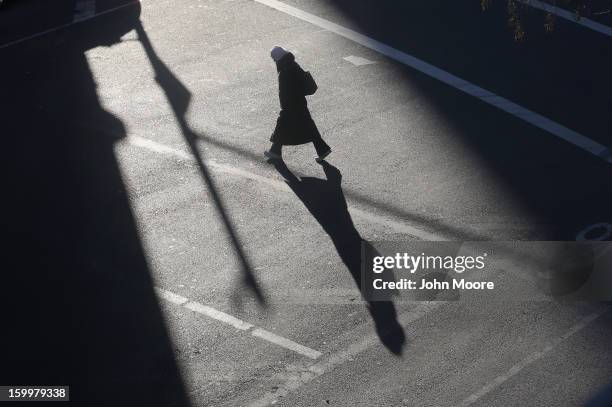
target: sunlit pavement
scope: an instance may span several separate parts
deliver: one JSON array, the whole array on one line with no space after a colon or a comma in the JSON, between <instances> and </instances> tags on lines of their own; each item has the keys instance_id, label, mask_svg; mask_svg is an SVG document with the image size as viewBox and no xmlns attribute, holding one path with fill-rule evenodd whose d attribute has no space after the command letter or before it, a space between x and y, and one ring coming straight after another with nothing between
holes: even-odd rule
<instances>
[{"instance_id":1,"label":"sunlit pavement","mask_svg":"<svg viewBox=\"0 0 612 407\"><path fill-rule=\"evenodd\" d=\"M112 278L83 272L74 288L108 278L115 282L101 286L95 313L119 315L145 298L156 300L162 316L151 323L167 334L168 369L165 373L179 383L161 399L147 400L147 404L328 406L581 405L609 382L612 372L609 341L612 318L605 304L556 302L452 303L397 302L396 309L407 340L398 356L379 340L369 311L329 236L275 168L262 159L278 112L276 72L268 52L273 45L284 45L316 79L320 88L308 101L314 120L333 151L328 161L342 174L342 190L357 233L365 240L573 240L593 224L612 223L612 156L576 146L565 132L543 128L466 91L432 77L431 70L412 67L379 52L380 46L359 44L335 25L375 40L516 104L601 146L611 146L611 38L568 21L559 21L553 34L543 35L540 11L530 11L527 41L516 44L506 23L503 5L482 13L479 3L450 6L431 1L395 9L390 1L375 7L364 2L285 0L297 16L268 1L184 1L150 0L141 3L140 19L128 19L139 5L119 0L55 7L36 0L14 2L0 14L1 70L8 91L3 94L10 115L7 151L12 176L34 208L52 206L56 213L89 221L92 206L103 216L90 224L110 234L91 244L68 232L47 236L46 220L19 214L32 209L16 206L15 229L23 217L36 233L64 248L83 245L76 268L106 271ZM311 145L284 149L285 164L296 176L326 179ZM103 246L116 239L111 255L141 259L142 279L123 284L133 262L110 262L107 270L95 264ZM31 301L52 302L64 297L77 311L88 296L43 289ZM104 333L111 343L147 341L147 336L125 335L110 322ZM64 126L77 142L57 141L43 133L47 122ZM100 194L79 196L80 182L109 184ZM265 299L258 301L251 286L244 284L245 271L254 277ZM122 254L123 241L111 231L132 231L131 249ZM99 337L77 349L94 352L105 342ZM134 218L129 227L122 224L115 205ZM146 386L148 378L135 373L124 378ZM31 315L37 308L26 305L14 318ZM89 172L79 173L80 161L93 163ZM52 254L44 267L61 269ZM26 181L31 179L47 186L41 191ZM68 366L59 378L73 377ZM14 299L31 294L17 290ZM106 194L124 188L115 198ZM75 313L87 321L86 311ZM95 393L81 389L82 397Z\"/></svg>"}]
</instances>

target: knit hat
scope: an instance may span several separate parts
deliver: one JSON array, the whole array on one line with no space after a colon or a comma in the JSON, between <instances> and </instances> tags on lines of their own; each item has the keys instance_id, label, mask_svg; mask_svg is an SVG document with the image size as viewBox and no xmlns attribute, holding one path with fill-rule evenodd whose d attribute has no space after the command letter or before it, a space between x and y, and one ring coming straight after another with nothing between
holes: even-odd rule
<instances>
[{"instance_id":1,"label":"knit hat","mask_svg":"<svg viewBox=\"0 0 612 407\"><path fill-rule=\"evenodd\" d=\"M273 47L270 53L271 56L274 61L277 62L284 56L289 52L283 48L279 46L274 46L276 47Z\"/></svg>"}]
</instances>

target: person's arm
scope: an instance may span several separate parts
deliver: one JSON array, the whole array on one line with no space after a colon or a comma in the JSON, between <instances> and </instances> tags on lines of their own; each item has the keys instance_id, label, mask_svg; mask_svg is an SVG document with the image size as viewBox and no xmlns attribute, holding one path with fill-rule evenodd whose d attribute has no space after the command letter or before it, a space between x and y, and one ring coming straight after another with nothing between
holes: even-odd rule
<instances>
[{"instance_id":1,"label":"person's arm","mask_svg":"<svg viewBox=\"0 0 612 407\"><path fill-rule=\"evenodd\" d=\"M291 90L290 74L286 71L281 71L278 76L279 82L279 94L281 109L286 109L290 106Z\"/></svg>"}]
</instances>

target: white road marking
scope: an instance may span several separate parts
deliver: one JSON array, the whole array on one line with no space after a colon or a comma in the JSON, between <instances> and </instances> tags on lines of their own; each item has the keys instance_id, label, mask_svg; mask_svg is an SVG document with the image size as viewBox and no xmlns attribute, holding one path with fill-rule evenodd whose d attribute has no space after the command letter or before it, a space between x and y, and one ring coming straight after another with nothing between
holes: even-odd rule
<instances>
[{"instance_id":1,"label":"white road marking","mask_svg":"<svg viewBox=\"0 0 612 407\"><path fill-rule=\"evenodd\" d=\"M247 332L250 331L252 336L256 337L312 359L317 359L323 354L320 352L263 329L255 326L231 315L218 310L214 308L188 299L184 297L158 287L154 288L159 297L176 305L181 306L192 311L232 326L238 330Z\"/></svg>"},{"instance_id":2,"label":"white road marking","mask_svg":"<svg viewBox=\"0 0 612 407\"><path fill-rule=\"evenodd\" d=\"M260 328L257 328L251 331L251 335L268 341L269 342L274 343L287 349L289 349L295 352L303 355L311 359L318 359L322 354L322 353L310 348L306 347L281 336L277 335L273 333Z\"/></svg>"},{"instance_id":3,"label":"white road marking","mask_svg":"<svg viewBox=\"0 0 612 407\"><path fill-rule=\"evenodd\" d=\"M420 228L392 218L379 215L373 212L364 210L352 205L349 200L349 205L348 209L351 215L356 218L360 218L368 222L391 229L395 232L412 236L427 241L440 241L447 240L441 235L428 232ZM284 192L291 192L291 190L285 182L258 175L246 170L225 164L218 163L211 160L206 160L206 164L216 171L241 177L253 180ZM157 142L137 136L130 136L126 139L129 144L149 150L158 153L173 156L182 160L192 162L194 159L191 155L181 150L173 148Z\"/></svg>"},{"instance_id":4,"label":"white road marking","mask_svg":"<svg viewBox=\"0 0 612 407\"><path fill-rule=\"evenodd\" d=\"M139 136L129 136L127 140L129 144L149 150L158 153L166 155L170 155L180 159L184 161L193 161L194 159L192 155L184 151L167 146L161 143L156 142Z\"/></svg>"},{"instance_id":5,"label":"white road marking","mask_svg":"<svg viewBox=\"0 0 612 407\"><path fill-rule=\"evenodd\" d=\"M377 63L375 62L362 57L350 55L351 56L344 57L343 59L357 66L361 66L373 64Z\"/></svg>"},{"instance_id":6,"label":"white road marking","mask_svg":"<svg viewBox=\"0 0 612 407\"><path fill-rule=\"evenodd\" d=\"M359 342L353 343L345 350L332 354L320 361L297 372L292 368L287 370L285 377L285 383L281 384L275 391L264 394L260 399L256 400L249 404L250 407L261 407L275 404L278 400L320 376L351 360L356 356L371 347L380 342L376 335L368 335ZM443 302L423 302L418 304L415 309L401 316L399 322L404 326L416 321L445 303Z\"/></svg>"},{"instance_id":7,"label":"white road marking","mask_svg":"<svg viewBox=\"0 0 612 407\"><path fill-rule=\"evenodd\" d=\"M80 22L94 17L96 13L96 0L78 0L75 5L75 12L73 18L74 23Z\"/></svg>"},{"instance_id":8,"label":"white road marking","mask_svg":"<svg viewBox=\"0 0 612 407\"><path fill-rule=\"evenodd\" d=\"M590 323L602 315L609 310L609 306L605 306L600 309L592 313L580 321L564 334L551 342L542 349L531 354L524 359L513 366L506 372L493 380L458 404L457 407L466 407L471 405L478 400L498 387L534 362L542 358L548 353L562 342L583 329Z\"/></svg>"},{"instance_id":9,"label":"white road marking","mask_svg":"<svg viewBox=\"0 0 612 407\"><path fill-rule=\"evenodd\" d=\"M174 293L156 287L155 290L158 296L174 304L179 305L183 305L190 301L186 298Z\"/></svg>"},{"instance_id":10,"label":"white road marking","mask_svg":"<svg viewBox=\"0 0 612 407\"><path fill-rule=\"evenodd\" d=\"M576 18L576 14L561 8L539 0L518 0L521 2L529 6L546 11L559 17L575 23L608 36L612 37L612 28L606 25L596 22L585 17Z\"/></svg>"},{"instance_id":11,"label":"white road marking","mask_svg":"<svg viewBox=\"0 0 612 407\"><path fill-rule=\"evenodd\" d=\"M245 331L251 329L253 325L214 308L193 301L189 301L189 302L183 305L183 307L195 312L209 317L232 326L237 329Z\"/></svg>"},{"instance_id":12,"label":"white road marking","mask_svg":"<svg viewBox=\"0 0 612 407\"><path fill-rule=\"evenodd\" d=\"M2 49L34 39L54 32L96 17L111 13L117 11L126 7L132 6L142 2L139 0L135 0L128 3L112 8L103 11L93 15L88 18L82 20L69 22L69 23L62 24L43 31L0 45L0 49Z\"/></svg>"},{"instance_id":13,"label":"white road marking","mask_svg":"<svg viewBox=\"0 0 612 407\"><path fill-rule=\"evenodd\" d=\"M327 30L382 54L472 96L477 98L486 103L506 112L551 134L612 164L612 158L606 154L608 148L585 136L537 113L529 110L515 103L417 58L357 32L276 0L252 0Z\"/></svg>"}]
</instances>

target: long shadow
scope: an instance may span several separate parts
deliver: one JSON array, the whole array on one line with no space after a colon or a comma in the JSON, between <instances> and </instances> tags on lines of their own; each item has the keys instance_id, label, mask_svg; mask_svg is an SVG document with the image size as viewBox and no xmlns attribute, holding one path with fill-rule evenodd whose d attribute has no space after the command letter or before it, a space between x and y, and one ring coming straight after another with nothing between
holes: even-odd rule
<instances>
[{"instance_id":1,"label":"long shadow","mask_svg":"<svg viewBox=\"0 0 612 407\"><path fill-rule=\"evenodd\" d=\"M133 29L140 16L140 6L134 5L81 24L73 26L1 51L0 76L3 80L0 105L2 111L3 171L4 176L2 231L11 240L3 253L0 307L3 322L0 352L0 382L4 385L70 385L70 406L186 406L190 405L154 289L151 276L114 149L114 144L126 135L123 122L102 108L85 52L93 48L114 45L126 33ZM40 7L65 9L67 22L72 20L74 2L39 2ZM28 24L27 16L23 15L22 24Z\"/></svg>"},{"instance_id":2,"label":"long shadow","mask_svg":"<svg viewBox=\"0 0 612 407\"><path fill-rule=\"evenodd\" d=\"M455 226L448 222L442 219L437 219L417 213L407 211L400 207L387 202L382 202L357 191L345 189L345 194L350 200L360 204L376 208L381 210L388 214L398 218L408 220L422 226L426 226L436 232L440 233L446 237L461 240L466 240L475 241L488 239L486 235L480 234ZM222 140L219 140L207 135L191 130L191 135L204 142L209 145L213 145L217 147L237 154L247 159L258 162L262 160L261 153L255 153L247 149Z\"/></svg>"},{"instance_id":3,"label":"long shadow","mask_svg":"<svg viewBox=\"0 0 612 407\"><path fill-rule=\"evenodd\" d=\"M356 229L349 213L345 197L341 185L341 173L337 168L325 161L321 163L327 179L308 177L297 178L289 169L283 161L274 162L275 169L283 176L290 188L319 223L331 239L337 252L359 288L363 292L362 288L372 286L362 281L361 268L362 244L367 244ZM368 302L368 308L376 327L376 331L382 343L394 354L401 354L405 341L405 334L397 319L397 313L393 302L389 299L378 301L369 300L370 296L366 295ZM390 282L390 277L385 279Z\"/></svg>"},{"instance_id":4,"label":"long shadow","mask_svg":"<svg viewBox=\"0 0 612 407\"><path fill-rule=\"evenodd\" d=\"M243 285L253 294L260 304L266 305L266 301L253 272L249 261L243 250L242 245L222 200L209 170L203 160L196 143L197 137L187 122L185 117L191 98L191 94L188 90L157 55L140 21L134 26L139 39L155 72L155 79L165 93L185 140L196 162L209 193L213 200L216 210L222 221L241 266ZM237 292L232 295L235 304L240 305L243 297Z\"/></svg>"}]
</instances>

